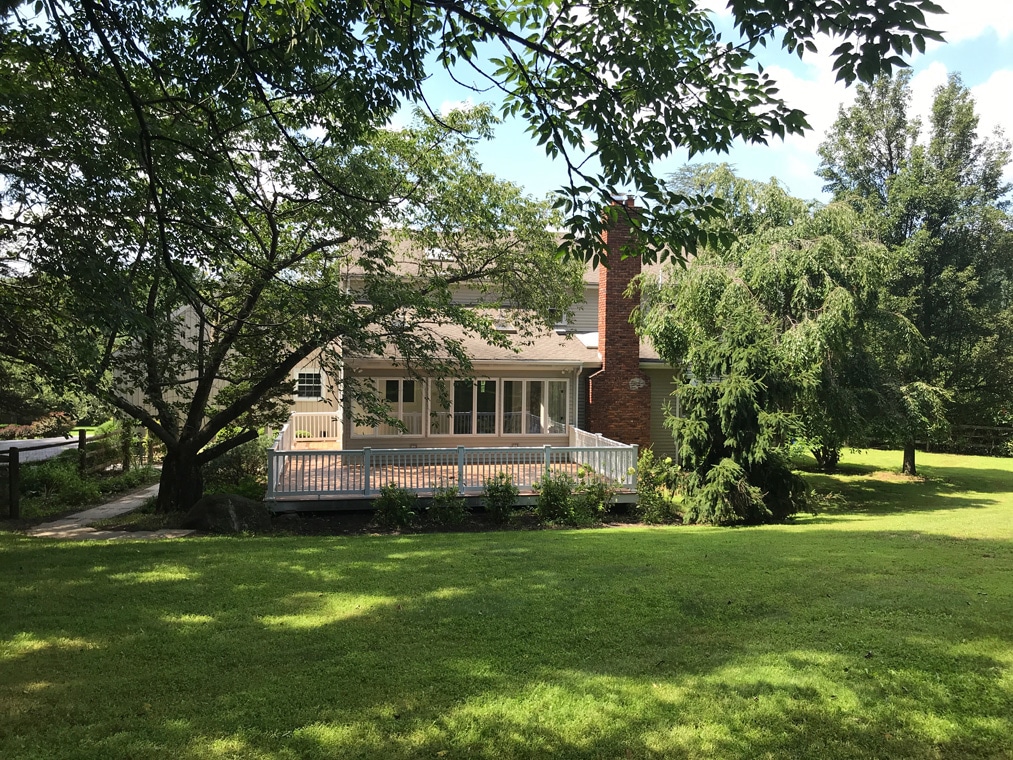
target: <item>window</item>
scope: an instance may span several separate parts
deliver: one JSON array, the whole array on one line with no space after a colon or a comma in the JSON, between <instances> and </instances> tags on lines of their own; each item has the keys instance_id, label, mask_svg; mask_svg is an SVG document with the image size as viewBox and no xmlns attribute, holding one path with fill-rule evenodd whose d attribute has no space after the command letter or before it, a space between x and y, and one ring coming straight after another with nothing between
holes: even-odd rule
<instances>
[{"instance_id":1,"label":"window","mask_svg":"<svg viewBox=\"0 0 1013 760\"><path fill-rule=\"evenodd\" d=\"M354 425L353 434L359 436L371 435L386 436L409 435L423 435L424 408L422 396L416 392L416 381L411 379L380 379L375 381L381 400L385 402L389 415L403 424L404 429L394 423L382 422L374 426L361 424ZM356 402L353 417L363 414L362 408Z\"/></svg>"},{"instance_id":2,"label":"window","mask_svg":"<svg viewBox=\"0 0 1013 760\"><path fill-rule=\"evenodd\" d=\"M297 375L295 396L299 399L308 399L319 400L323 398L322 385L322 376L320 371L310 371L308 372L299 372Z\"/></svg>"},{"instance_id":3,"label":"window","mask_svg":"<svg viewBox=\"0 0 1013 760\"><path fill-rule=\"evenodd\" d=\"M503 380L502 434L509 435L565 434L568 420L568 381L538 380Z\"/></svg>"},{"instance_id":4,"label":"window","mask_svg":"<svg viewBox=\"0 0 1013 760\"><path fill-rule=\"evenodd\" d=\"M404 432L395 424L380 424L376 426L355 425L353 435L398 436L465 436L565 434L569 420L569 380L486 379L446 381L445 398L441 399L438 385L436 381L420 387L415 380L395 378L381 378L372 381L381 401L387 405L390 415L404 424ZM362 412L357 405L352 416Z\"/></svg>"}]
</instances>

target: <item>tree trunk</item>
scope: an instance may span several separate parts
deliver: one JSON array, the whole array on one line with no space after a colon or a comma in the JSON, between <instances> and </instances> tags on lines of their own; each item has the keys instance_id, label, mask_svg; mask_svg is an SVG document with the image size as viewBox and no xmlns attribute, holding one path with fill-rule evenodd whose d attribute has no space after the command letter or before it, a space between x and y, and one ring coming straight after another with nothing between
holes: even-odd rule
<instances>
[{"instance_id":1,"label":"tree trunk","mask_svg":"<svg viewBox=\"0 0 1013 760\"><path fill-rule=\"evenodd\" d=\"M832 473L835 471L840 459L840 448L836 447L823 445L811 450L817 463L821 470L828 473Z\"/></svg>"},{"instance_id":2,"label":"tree trunk","mask_svg":"<svg viewBox=\"0 0 1013 760\"><path fill-rule=\"evenodd\" d=\"M903 453L903 465L902 470L903 474L913 476L917 475L915 457L915 445L913 441L905 445Z\"/></svg>"},{"instance_id":3,"label":"tree trunk","mask_svg":"<svg viewBox=\"0 0 1013 760\"><path fill-rule=\"evenodd\" d=\"M156 511L160 513L185 512L203 496L203 481L200 467L197 462L196 452L187 447L171 447L167 451L163 461Z\"/></svg>"}]
</instances>

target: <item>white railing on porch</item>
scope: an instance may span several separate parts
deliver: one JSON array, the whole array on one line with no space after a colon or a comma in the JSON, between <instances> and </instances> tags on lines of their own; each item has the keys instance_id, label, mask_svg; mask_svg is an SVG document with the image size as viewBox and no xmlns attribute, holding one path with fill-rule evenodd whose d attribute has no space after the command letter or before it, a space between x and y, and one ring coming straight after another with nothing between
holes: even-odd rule
<instances>
[{"instance_id":1,"label":"white railing on porch","mask_svg":"<svg viewBox=\"0 0 1013 760\"><path fill-rule=\"evenodd\" d=\"M292 449L292 437L297 440L335 440L341 438L341 424L337 411L330 412L296 412L291 414L287 426L291 435L283 449Z\"/></svg>"},{"instance_id":2,"label":"white railing on porch","mask_svg":"<svg viewBox=\"0 0 1013 760\"><path fill-rule=\"evenodd\" d=\"M360 495L368 498L388 484L414 491L424 492L440 486L455 485L463 493L479 493L484 487L485 481L501 472L509 475L513 483L522 490L529 489L549 470L567 473L575 477L584 467L618 484L624 489L635 490L638 448L589 434L588 445L557 447L481 447L337 450L290 450L292 438L286 427L280 432L273 449L268 452L268 500L276 500Z\"/></svg>"}]
</instances>

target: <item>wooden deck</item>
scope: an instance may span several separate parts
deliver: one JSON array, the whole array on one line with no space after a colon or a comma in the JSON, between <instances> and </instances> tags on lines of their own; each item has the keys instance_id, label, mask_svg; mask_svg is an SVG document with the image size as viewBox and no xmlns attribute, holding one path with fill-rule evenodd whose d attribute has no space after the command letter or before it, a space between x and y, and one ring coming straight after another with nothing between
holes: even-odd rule
<instances>
[{"instance_id":1,"label":"wooden deck","mask_svg":"<svg viewBox=\"0 0 1013 760\"><path fill-rule=\"evenodd\" d=\"M616 484L625 501L635 497L637 448L572 429L570 433L570 445L428 448L338 449L333 439L294 440L285 426L268 455L268 500L278 509L305 509L310 504L338 504L354 502L367 507L385 486L392 485L415 493L424 498L440 487L456 487L461 495L473 499L482 495L486 481L504 472L524 498L535 494L534 486L548 471L567 475L575 480L581 477L602 478Z\"/></svg>"}]
</instances>

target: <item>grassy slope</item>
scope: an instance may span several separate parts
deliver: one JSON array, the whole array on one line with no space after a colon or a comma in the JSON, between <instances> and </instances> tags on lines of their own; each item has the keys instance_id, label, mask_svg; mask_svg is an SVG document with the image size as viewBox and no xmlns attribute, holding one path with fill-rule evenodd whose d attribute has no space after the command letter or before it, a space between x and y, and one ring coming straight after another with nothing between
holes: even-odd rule
<instances>
[{"instance_id":1,"label":"grassy slope","mask_svg":"<svg viewBox=\"0 0 1013 760\"><path fill-rule=\"evenodd\" d=\"M59 544L0 535L0 758L538 757L923 758L1013 758L1013 461L923 455L924 483L849 475L840 479L853 507L784 526L755 529L661 528L348 538L215 539L162 543ZM852 473L900 464L900 454L850 456Z\"/></svg>"}]
</instances>

